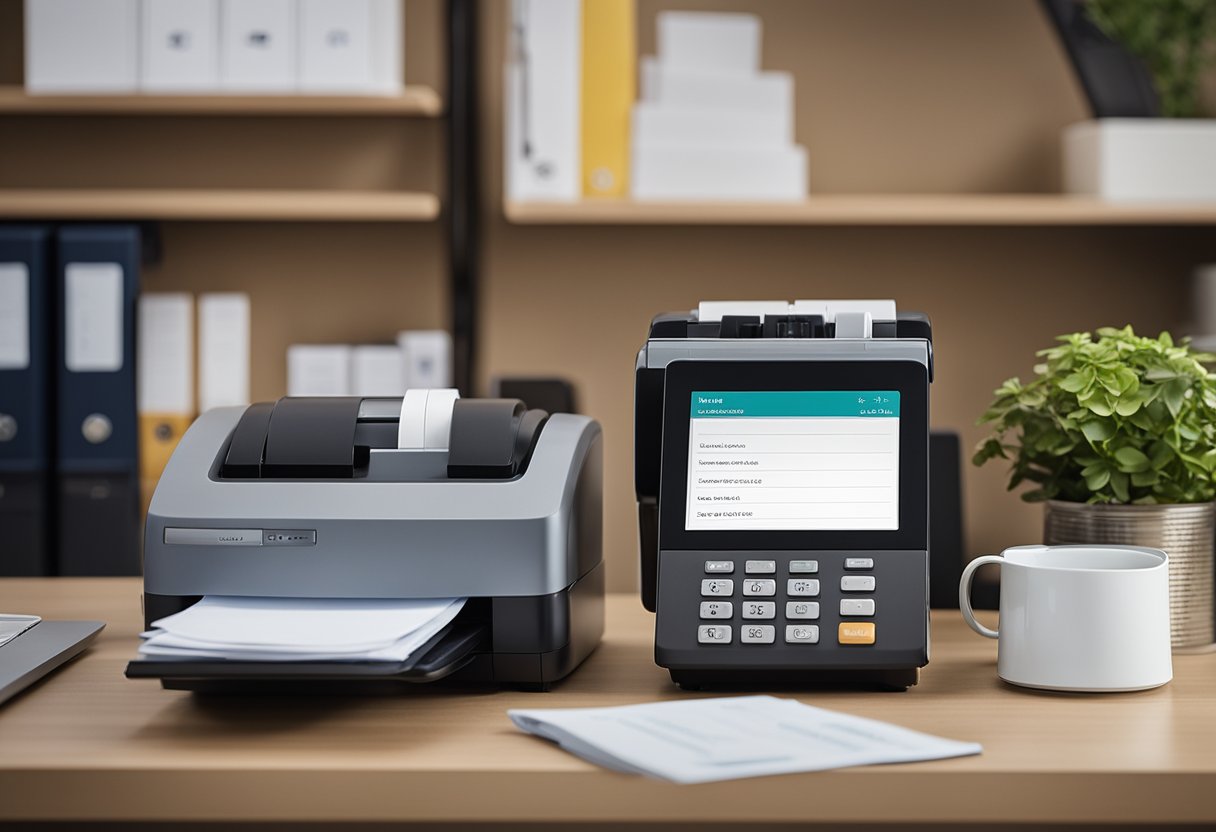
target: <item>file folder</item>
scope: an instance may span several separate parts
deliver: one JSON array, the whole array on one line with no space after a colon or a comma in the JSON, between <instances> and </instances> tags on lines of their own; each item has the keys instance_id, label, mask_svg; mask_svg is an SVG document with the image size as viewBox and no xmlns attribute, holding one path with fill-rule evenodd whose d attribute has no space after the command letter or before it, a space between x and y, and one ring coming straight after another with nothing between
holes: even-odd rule
<instances>
[{"instance_id":1,"label":"file folder","mask_svg":"<svg viewBox=\"0 0 1216 832\"><path fill-rule=\"evenodd\" d=\"M58 363L58 572L63 575L134 575L140 572L135 351L136 303L140 249L139 230L133 226L65 226L58 233L59 358Z\"/></svg>"},{"instance_id":2,"label":"file folder","mask_svg":"<svg viewBox=\"0 0 1216 832\"><path fill-rule=\"evenodd\" d=\"M635 7L634 0L584 0L582 22L582 120L581 124L582 158L582 196L623 198L629 195L628 181L630 132L630 112L634 101L636 84Z\"/></svg>"},{"instance_id":3,"label":"file folder","mask_svg":"<svg viewBox=\"0 0 1216 832\"><path fill-rule=\"evenodd\" d=\"M50 574L52 549L51 539L50 440L50 294L49 249L50 231L43 226L0 226L0 576L38 576Z\"/></svg>"},{"instance_id":4,"label":"file folder","mask_svg":"<svg viewBox=\"0 0 1216 832\"><path fill-rule=\"evenodd\" d=\"M146 502L149 498L170 456L194 418L194 299L188 293L149 293L139 297L138 310L136 371L141 491Z\"/></svg>"}]
</instances>

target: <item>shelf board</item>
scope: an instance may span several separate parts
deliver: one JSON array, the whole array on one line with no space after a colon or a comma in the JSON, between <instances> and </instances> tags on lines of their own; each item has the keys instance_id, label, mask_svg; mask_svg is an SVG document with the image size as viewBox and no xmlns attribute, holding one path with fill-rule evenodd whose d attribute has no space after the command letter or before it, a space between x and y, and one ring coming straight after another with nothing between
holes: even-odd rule
<instances>
[{"instance_id":1,"label":"shelf board","mask_svg":"<svg viewBox=\"0 0 1216 832\"><path fill-rule=\"evenodd\" d=\"M1216 225L1216 203L1111 203L1092 198L1050 194L866 195L818 195L796 203L692 202L638 202L627 200L591 199L578 202L505 202L504 212L509 221L520 224L721 225L957 226L1148 225Z\"/></svg>"},{"instance_id":2,"label":"shelf board","mask_svg":"<svg viewBox=\"0 0 1216 832\"><path fill-rule=\"evenodd\" d=\"M89 95L27 94L22 86L0 86L0 114L37 115L119 115L310 116L413 116L434 117L443 114L443 102L435 90L426 86L405 86L400 93L389 95L320 95L302 94L280 95L149 94Z\"/></svg>"},{"instance_id":3,"label":"shelf board","mask_svg":"<svg viewBox=\"0 0 1216 832\"><path fill-rule=\"evenodd\" d=\"M87 189L0 190L0 219L115 219L138 220L229 221L427 221L437 219L440 209L438 196L428 193L297 189L258 190L166 189L133 190Z\"/></svg>"}]
</instances>

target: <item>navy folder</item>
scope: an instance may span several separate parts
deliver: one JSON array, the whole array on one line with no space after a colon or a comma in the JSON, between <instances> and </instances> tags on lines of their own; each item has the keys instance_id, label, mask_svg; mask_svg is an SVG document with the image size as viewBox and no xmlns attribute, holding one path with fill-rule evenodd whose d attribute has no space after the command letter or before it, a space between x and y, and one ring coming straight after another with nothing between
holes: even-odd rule
<instances>
[{"instance_id":1,"label":"navy folder","mask_svg":"<svg viewBox=\"0 0 1216 832\"><path fill-rule=\"evenodd\" d=\"M38 576L51 574L50 463L51 294L53 276L50 270L49 228L32 225L0 225L0 576Z\"/></svg>"},{"instance_id":2,"label":"navy folder","mask_svg":"<svg viewBox=\"0 0 1216 832\"><path fill-rule=\"evenodd\" d=\"M141 247L139 229L133 226L64 226L58 232L58 388L57 473L58 487L58 570L61 575L137 575L140 571L135 345L136 304Z\"/></svg>"}]
</instances>

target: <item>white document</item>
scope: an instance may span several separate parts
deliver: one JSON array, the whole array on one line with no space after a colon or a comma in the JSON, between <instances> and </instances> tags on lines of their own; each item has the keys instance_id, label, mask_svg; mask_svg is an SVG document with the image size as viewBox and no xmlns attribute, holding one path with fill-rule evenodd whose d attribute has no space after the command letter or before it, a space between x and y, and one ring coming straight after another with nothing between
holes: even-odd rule
<instances>
[{"instance_id":1,"label":"white document","mask_svg":"<svg viewBox=\"0 0 1216 832\"><path fill-rule=\"evenodd\" d=\"M199 328L199 413L215 407L243 405L249 404L250 344L250 298L244 293L211 293L201 295L198 302Z\"/></svg>"},{"instance_id":2,"label":"white document","mask_svg":"<svg viewBox=\"0 0 1216 832\"><path fill-rule=\"evenodd\" d=\"M123 267L116 263L68 263L65 267L65 309L64 364L70 372L117 372L124 364L123 345L124 315L123 304Z\"/></svg>"},{"instance_id":3,"label":"white document","mask_svg":"<svg viewBox=\"0 0 1216 832\"><path fill-rule=\"evenodd\" d=\"M464 599L305 599L208 596L181 612L154 622L140 649L142 655L186 659L222 659L256 661L403 661L454 619L464 606Z\"/></svg>"},{"instance_id":4,"label":"white document","mask_svg":"<svg viewBox=\"0 0 1216 832\"><path fill-rule=\"evenodd\" d=\"M557 743L564 749L596 764L618 771L645 774L679 783L694 783L888 763L912 762L978 754L983 750L979 744L955 741L913 731L892 724L808 706L794 700L765 696L695 699L607 708L540 709L513 709L507 713L519 729Z\"/></svg>"},{"instance_id":5,"label":"white document","mask_svg":"<svg viewBox=\"0 0 1216 832\"><path fill-rule=\"evenodd\" d=\"M505 70L505 164L507 195L512 200L577 200L581 198L581 78L582 4L577 0L514 0L512 7L512 58Z\"/></svg>"},{"instance_id":6,"label":"white document","mask_svg":"<svg viewBox=\"0 0 1216 832\"><path fill-rule=\"evenodd\" d=\"M109 93L134 92L137 84L138 62L138 0L25 0L25 87L29 93Z\"/></svg>"},{"instance_id":7,"label":"white document","mask_svg":"<svg viewBox=\"0 0 1216 832\"><path fill-rule=\"evenodd\" d=\"M194 334L193 329L194 307L193 297L187 293L147 293L140 296L138 303L137 338L137 400L139 413L164 414L189 414L194 412Z\"/></svg>"},{"instance_id":8,"label":"white document","mask_svg":"<svg viewBox=\"0 0 1216 832\"><path fill-rule=\"evenodd\" d=\"M216 90L219 86L219 13L218 0L142 0L141 21L142 36L140 86L146 91L165 92L203 92Z\"/></svg>"}]
</instances>

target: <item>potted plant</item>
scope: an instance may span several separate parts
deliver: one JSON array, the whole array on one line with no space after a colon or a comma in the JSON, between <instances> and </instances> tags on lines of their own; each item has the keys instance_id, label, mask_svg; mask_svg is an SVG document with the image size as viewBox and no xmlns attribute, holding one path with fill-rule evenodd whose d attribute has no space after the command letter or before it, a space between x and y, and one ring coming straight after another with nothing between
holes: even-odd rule
<instances>
[{"instance_id":1,"label":"potted plant","mask_svg":"<svg viewBox=\"0 0 1216 832\"><path fill-rule=\"evenodd\" d=\"M1202 118L1201 88L1205 73L1216 61L1216 3L1211 0L1097 0L1043 0L1066 48L1093 110L1094 119L1067 127L1063 139L1064 190L1114 200L1161 199L1216 200L1216 169L1209 162L1216 153L1216 120Z\"/></svg>"},{"instance_id":2,"label":"potted plant","mask_svg":"<svg viewBox=\"0 0 1216 832\"><path fill-rule=\"evenodd\" d=\"M997 458L1011 461L1010 491L1028 482L1023 500L1045 503L1044 543L1096 543L1153 546L1169 553L1172 636L1175 648L1203 648L1213 643L1213 550L1216 538L1216 378L1204 365L1216 356L1194 352L1186 342L1176 344L1167 332L1156 338L1138 337L1130 327L1061 336L1058 345L1038 353L1042 360L1029 384L1011 378L995 391L995 399L979 421L992 426L993 434L979 445L972 461L979 466Z\"/></svg>"}]
</instances>

